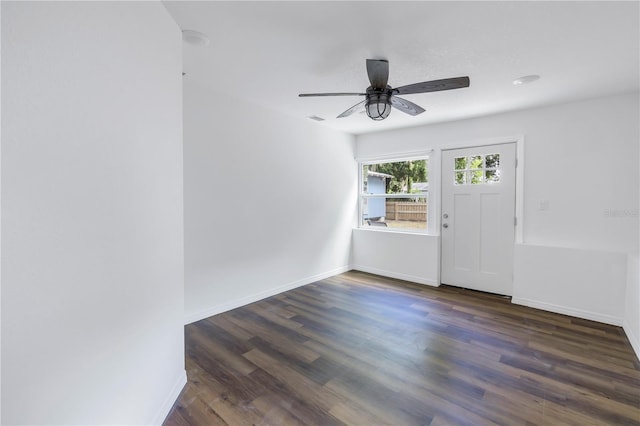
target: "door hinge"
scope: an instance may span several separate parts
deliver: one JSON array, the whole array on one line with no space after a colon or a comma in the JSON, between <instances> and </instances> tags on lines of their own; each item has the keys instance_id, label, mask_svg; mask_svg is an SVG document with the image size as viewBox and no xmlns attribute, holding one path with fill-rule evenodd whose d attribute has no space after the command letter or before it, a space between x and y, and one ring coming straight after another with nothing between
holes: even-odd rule
<instances>
[{"instance_id":1,"label":"door hinge","mask_svg":"<svg viewBox=\"0 0 640 426\"><path fill-rule=\"evenodd\" d=\"M517 217L514 217L514 226L517 226Z\"/></svg>"},{"instance_id":2,"label":"door hinge","mask_svg":"<svg viewBox=\"0 0 640 426\"><path fill-rule=\"evenodd\" d=\"M515 162L515 168L519 167L518 166L518 160L516 157Z\"/></svg>"}]
</instances>

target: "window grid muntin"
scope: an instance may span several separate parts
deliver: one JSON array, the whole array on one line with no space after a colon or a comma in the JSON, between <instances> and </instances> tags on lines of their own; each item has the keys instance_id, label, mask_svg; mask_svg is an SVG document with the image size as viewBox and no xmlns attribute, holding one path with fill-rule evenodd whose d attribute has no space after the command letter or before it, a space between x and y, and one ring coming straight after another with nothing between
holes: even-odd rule
<instances>
[{"instance_id":1,"label":"window grid muntin","mask_svg":"<svg viewBox=\"0 0 640 426\"><path fill-rule=\"evenodd\" d=\"M500 182L500 153L491 153L493 154L472 155L468 156L454 157L454 162L453 181L454 185L461 185L494 184Z\"/></svg>"}]
</instances>

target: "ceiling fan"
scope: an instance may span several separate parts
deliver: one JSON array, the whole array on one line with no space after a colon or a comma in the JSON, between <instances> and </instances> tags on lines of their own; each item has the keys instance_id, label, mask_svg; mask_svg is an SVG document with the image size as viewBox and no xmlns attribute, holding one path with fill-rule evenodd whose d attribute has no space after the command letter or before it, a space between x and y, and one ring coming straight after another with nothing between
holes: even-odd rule
<instances>
[{"instance_id":1,"label":"ceiling fan","mask_svg":"<svg viewBox=\"0 0 640 426\"><path fill-rule=\"evenodd\" d=\"M413 116L423 113L425 110L419 106L396 95L402 95L449 90L468 87L470 83L469 76L429 81L393 88L387 84L389 73L389 65L387 60L377 59L367 59L366 64L368 77L371 85L367 88L365 93L307 93L299 94L300 97L331 96L365 96L365 99L337 116L337 118L347 117L363 107L370 118L374 120L382 120L388 117L392 107Z\"/></svg>"}]
</instances>

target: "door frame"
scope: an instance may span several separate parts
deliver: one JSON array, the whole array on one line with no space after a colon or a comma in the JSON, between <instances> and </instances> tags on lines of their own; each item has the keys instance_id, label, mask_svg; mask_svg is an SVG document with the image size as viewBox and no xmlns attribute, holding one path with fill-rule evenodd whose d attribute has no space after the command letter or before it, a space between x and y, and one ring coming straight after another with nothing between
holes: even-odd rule
<instances>
[{"instance_id":1,"label":"door frame","mask_svg":"<svg viewBox=\"0 0 640 426\"><path fill-rule=\"evenodd\" d=\"M475 148L501 144L516 143L516 174L515 197L515 215L516 219L514 244L520 244L524 243L524 166L524 146L525 144L524 135L518 135L516 136L490 138L464 142L458 142L439 146L435 148L433 154L430 158L429 179L438 190L435 199L431 201L431 207L428 212L429 218L434 220L429 220L429 232L437 235L439 248L438 271L438 283L441 284L442 255L442 238L441 234L442 214L442 183L441 179L442 163L442 151L466 148ZM432 162L430 159L437 160ZM433 181L437 179L437 183Z\"/></svg>"}]
</instances>

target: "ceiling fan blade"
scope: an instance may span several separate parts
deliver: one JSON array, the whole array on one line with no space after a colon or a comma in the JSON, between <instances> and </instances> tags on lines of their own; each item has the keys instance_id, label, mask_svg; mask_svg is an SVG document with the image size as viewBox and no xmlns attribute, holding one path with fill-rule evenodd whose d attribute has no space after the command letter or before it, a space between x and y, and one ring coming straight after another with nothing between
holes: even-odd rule
<instances>
[{"instance_id":1,"label":"ceiling fan blade","mask_svg":"<svg viewBox=\"0 0 640 426\"><path fill-rule=\"evenodd\" d=\"M387 60L381 60L367 59L366 62L367 71L369 80L373 89L386 89L388 80L389 72L389 65Z\"/></svg>"},{"instance_id":2,"label":"ceiling fan blade","mask_svg":"<svg viewBox=\"0 0 640 426\"><path fill-rule=\"evenodd\" d=\"M421 107L405 99L395 96L391 96L391 102L392 106L401 111L410 115L415 116L426 111Z\"/></svg>"},{"instance_id":3,"label":"ceiling fan blade","mask_svg":"<svg viewBox=\"0 0 640 426\"><path fill-rule=\"evenodd\" d=\"M451 78L446 79L436 80L412 84L393 89L393 94L410 94L432 92L448 90L469 87L470 81L468 76L463 77Z\"/></svg>"},{"instance_id":4,"label":"ceiling fan blade","mask_svg":"<svg viewBox=\"0 0 640 426\"><path fill-rule=\"evenodd\" d=\"M337 118L343 118L349 116L359 109L365 105L366 99L365 100L360 102L337 116Z\"/></svg>"},{"instance_id":5,"label":"ceiling fan blade","mask_svg":"<svg viewBox=\"0 0 640 426\"><path fill-rule=\"evenodd\" d=\"M303 93L298 95L300 96L298 97L310 97L329 96L366 96L366 93Z\"/></svg>"}]
</instances>

